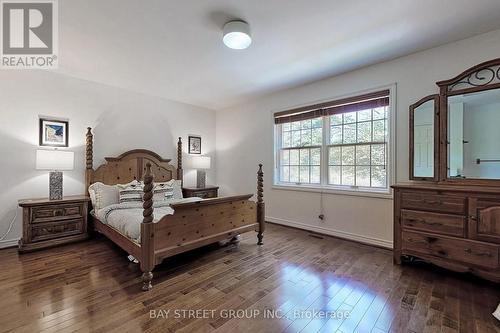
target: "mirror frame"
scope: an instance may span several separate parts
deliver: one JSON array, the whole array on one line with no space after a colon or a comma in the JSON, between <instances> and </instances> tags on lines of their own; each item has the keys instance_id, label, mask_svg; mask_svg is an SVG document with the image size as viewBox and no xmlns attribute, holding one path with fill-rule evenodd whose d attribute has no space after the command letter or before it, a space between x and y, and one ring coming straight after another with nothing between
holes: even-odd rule
<instances>
[{"instance_id":1,"label":"mirror frame","mask_svg":"<svg viewBox=\"0 0 500 333\"><path fill-rule=\"evenodd\" d=\"M439 97L440 101L439 108L440 119L439 160L439 180L444 183L462 185L479 185L500 186L500 179L494 179L452 178L448 177L448 130L447 126L448 120L448 97L458 95L496 89L500 89L500 58L481 63L468 69L452 79L436 82L440 89Z\"/></svg>"},{"instance_id":2,"label":"mirror frame","mask_svg":"<svg viewBox=\"0 0 500 333\"><path fill-rule=\"evenodd\" d=\"M409 107L409 180L439 181L439 140L440 124L439 117L440 97L437 93L432 95L429 95L421 99ZM415 109L427 102L434 100L434 164L433 177L416 177L414 174L414 117Z\"/></svg>"}]
</instances>

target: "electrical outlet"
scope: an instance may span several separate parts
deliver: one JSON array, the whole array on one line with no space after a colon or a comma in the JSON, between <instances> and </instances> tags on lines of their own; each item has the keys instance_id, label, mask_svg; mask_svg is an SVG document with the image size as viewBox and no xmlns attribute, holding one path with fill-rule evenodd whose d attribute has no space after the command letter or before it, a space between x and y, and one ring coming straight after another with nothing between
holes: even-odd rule
<instances>
[{"instance_id":1,"label":"electrical outlet","mask_svg":"<svg viewBox=\"0 0 500 333\"><path fill-rule=\"evenodd\" d=\"M325 216L323 215L325 214L321 214L317 217L322 221L324 221Z\"/></svg>"}]
</instances>

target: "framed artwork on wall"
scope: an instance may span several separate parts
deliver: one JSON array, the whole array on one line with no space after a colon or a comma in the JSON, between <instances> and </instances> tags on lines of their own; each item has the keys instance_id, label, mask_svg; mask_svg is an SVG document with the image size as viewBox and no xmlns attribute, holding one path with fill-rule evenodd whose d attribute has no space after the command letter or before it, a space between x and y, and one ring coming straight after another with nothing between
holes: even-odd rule
<instances>
[{"instance_id":1,"label":"framed artwork on wall","mask_svg":"<svg viewBox=\"0 0 500 333\"><path fill-rule=\"evenodd\" d=\"M189 136L188 139L188 148L189 146L188 153L191 154L201 154L201 137L197 136Z\"/></svg>"},{"instance_id":2,"label":"framed artwork on wall","mask_svg":"<svg viewBox=\"0 0 500 333\"><path fill-rule=\"evenodd\" d=\"M68 147L69 127L68 121L40 118L39 121L39 146L64 147Z\"/></svg>"}]
</instances>

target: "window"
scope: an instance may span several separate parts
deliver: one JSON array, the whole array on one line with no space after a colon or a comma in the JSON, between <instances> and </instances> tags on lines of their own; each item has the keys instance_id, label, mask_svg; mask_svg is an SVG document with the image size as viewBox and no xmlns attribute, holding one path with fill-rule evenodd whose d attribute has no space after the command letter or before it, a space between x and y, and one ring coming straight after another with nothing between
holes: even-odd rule
<instances>
[{"instance_id":1,"label":"window","mask_svg":"<svg viewBox=\"0 0 500 333\"><path fill-rule=\"evenodd\" d=\"M314 106L282 112L275 114L276 145L276 172L275 183L283 185L325 187L354 190L379 191L388 189L389 113L389 90L379 92Z\"/></svg>"}]
</instances>

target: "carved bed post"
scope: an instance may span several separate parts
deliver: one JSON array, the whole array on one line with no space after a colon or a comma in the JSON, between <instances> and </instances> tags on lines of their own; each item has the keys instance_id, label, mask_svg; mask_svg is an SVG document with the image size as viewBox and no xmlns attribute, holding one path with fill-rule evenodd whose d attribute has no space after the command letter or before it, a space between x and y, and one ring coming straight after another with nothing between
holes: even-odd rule
<instances>
[{"instance_id":1,"label":"carved bed post","mask_svg":"<svg viewBox=\"0 0 500 333\"><path fill-rule=\"evenodd\" d=\"M182 159L182 141L181 137L178 138L177 149L177 159L178 157L177 164L177 179L182 181L180 182L182 183L183 182L183 178Z\"/></svg>"},{"instance_id":2,"label":"carved bed post","mask_svg":"<svg viewBox=\"0 0 500 333\"><path fill-rule=\"evenodd\" d=\"M259 225L258 230L258 245L263 245L263 234L265 227L265 204L263 200L263 177L262 164L259 164L259 169L257 173L257 221Z\"/></svg>"},{"instance_id":3,"label":"carved bed post","mask_svg":"<svg viewBox=\"0 0 500 333\"><path fill-rule=\"evenodd\" d=\"M153 181L154 177L151 171L151 163L146 163L146 172L144 177L143 200L143 221L141 225L141 249L142 257L140 261L140 266L143 273L142 278L143 283L142 290L147 291L152 289L152 283L151 283L153 276L152 271L155 265L154 256L154 227L153 220L154 216L153 201Z\"/></svg>"},{"instance_id":4,"label":"carved bed post","mask_svg":"<svg viewBox=\"0 0 500 333\"><path fill-rule=\"evenodd\" d=\"M85 181L86 187L85 191L87 196L89 195L88 189L92 182L93 170L93 135L90 127L87 128L86 139L86 162Z\"/></svg>"}]
</instances>

